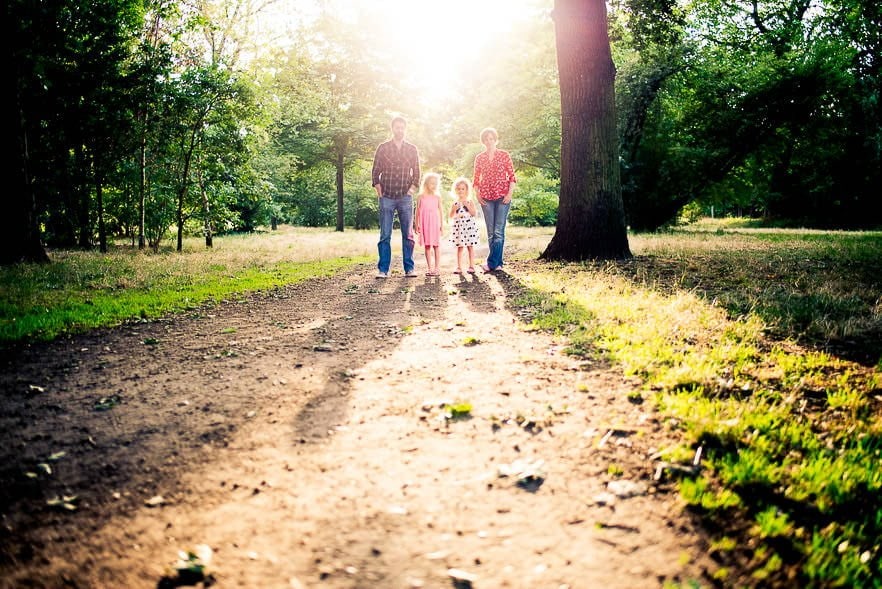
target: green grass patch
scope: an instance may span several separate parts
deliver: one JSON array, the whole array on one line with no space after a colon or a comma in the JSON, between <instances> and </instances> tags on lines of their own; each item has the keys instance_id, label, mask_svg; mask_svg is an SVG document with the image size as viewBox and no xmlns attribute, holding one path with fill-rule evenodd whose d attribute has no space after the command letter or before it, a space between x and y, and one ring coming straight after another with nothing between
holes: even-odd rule
<instances>
[{"instance_id":1,"label":"green grass patch","mask_svg":"<svg viewBox=\"0 0 882 589\"><path fill-rule=\"evenodd\" d=\"M237 297L245 293L270 289L320 276L329 276L359 263L369 261L367 239L375 239L374 233L356 232L355 238L329 231L290 229L277 234L215 238L215 247L208 250L192 239L183 253L164 251L158 254L120 246L114 247L110 253L75 251L51 252L52 262L48 264L20 264L0 268L0 343L32 339L52 339L61 334L120 324L126 320L155 318L165 314L191 309L208 302Z\"/></svg>"},{"instance_id":2,"label":"green grass patch","mask_svg":"<svg viewBox=\"0 0 882 589\"><path fill-rule=\"evenodd\" d=\"M702 449L702 470L695 476L673 469L685 501L706 521L717 542L736 545L720 553L728 583L813 586L880 586L882 571L882 380L879 363L882 347L882 234L719 229L631 237L633 259L616 263L530 264L517 305L529 308L534 327L568 337L571 353L604 358L643 381L643 398L652 400L682 441L662 459L689 465L697 449Z\"/></svg>"}]
</instances>

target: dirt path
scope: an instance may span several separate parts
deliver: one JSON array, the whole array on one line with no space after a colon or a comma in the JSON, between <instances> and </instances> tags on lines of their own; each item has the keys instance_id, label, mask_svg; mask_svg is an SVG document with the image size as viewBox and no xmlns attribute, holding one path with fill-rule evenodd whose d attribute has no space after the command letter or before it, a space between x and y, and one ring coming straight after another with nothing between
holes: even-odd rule
<instances>
[{"instance_id":1,"label":"dirt path","mask_svg":"<svg viewBox=\"0 0 882 589\"><path fill-rule=\"evenodd\" d=\"M526 588L661 587L665 581L702 582L713 568L700 535L666 483L654 484L651 455L670 442L650 408L626 400L634 386L612 368L582 363L561 353L560 341L525 329L511 303L519 288L517 277L527 263L514 263L499 275L373 279L372 268L208 307L198 313L2 352L0 427L2 523L0 574L2 587L154 588L168 572L179 550L205 543L214 551L210 570L217 588L399 588L428 587ZM446 420L442 405L460 400L472 404L471 418ZM498 476L517 461L538 468L532 478ZM46 501L67 495L73 511Z\"/></svg>"}]
</instances>

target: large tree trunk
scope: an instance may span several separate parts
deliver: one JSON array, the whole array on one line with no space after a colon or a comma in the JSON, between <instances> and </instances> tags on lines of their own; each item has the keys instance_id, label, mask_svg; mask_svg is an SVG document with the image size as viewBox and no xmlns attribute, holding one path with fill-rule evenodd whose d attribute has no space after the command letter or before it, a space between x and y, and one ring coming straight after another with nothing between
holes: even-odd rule
<instances>
[{"instance_id":1,"label":"large tree trunk","mask_svg":"<svg viewBox=\"0 0 882 589\"><path fill-rule=\"evenodd\" d=\"M16 96L16 106L7 107L7 120L16 119L10 122L7 145L11 148L12 176L9 180L9 195L6 208L0 218L0 230L3 234L5 244L0 250L0 264L11 264L21 262L48 262L49 260L41 241L37 218L35 196L28 169L29 157L27 136Z\"/></svg>"},{"instance_id":2,"label":"large tree trunk","mask_svg":"<svg viewBox=\"0 0 882 589\"><path fill-rule=\"evenodd\" d=\"M604 0L555 0L554 18L561 94L562 137L561 144L561 188L557 227L554 236L541 257L551 260L615 259L630 257L621 191L614 95L615 68L612 61L607 26L606 6Z\"/></svg>"},{"instance_id":3,"label":"large tree trunk","mask_svg":"<svg viewBox=\"0 0 882 589\"><path fill-rule=\"evenodd\" d=\"M49 262L48 257L42 243L37 214L36 196L31 177L30 143L31 137L25 112L22 91L25 67L30 68L32 64L26 66L20 48L20 43L27 28L20 25L16 27L8 26L7 32L15 28L15 34L11 39L12 49L7 49L7 69L12 79L6 81L3 92L6 126L5 136L6 152L9 162L9 177L5 189L4 208L0 218L0 230L4 244L0 249L0 264L6 265L21 262ZM11 19L13 11L8 10L9 3L4 3L6 19Z\"/></svg>"}]
</instances>

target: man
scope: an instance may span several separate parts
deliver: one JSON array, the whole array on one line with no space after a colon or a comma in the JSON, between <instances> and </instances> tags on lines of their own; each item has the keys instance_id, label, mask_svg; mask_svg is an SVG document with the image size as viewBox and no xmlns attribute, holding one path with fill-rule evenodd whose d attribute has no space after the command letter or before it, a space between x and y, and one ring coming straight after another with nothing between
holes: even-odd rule
<instances>
[{"instance_id":1,"label":"man","mask_svg":"<svg viewBox=\"0 0 882 589\"><path fill-rule=\"evenodd\" d=\"M413 196L417 190L421 174L418 151L416 146L404 140L407 122L402 116L395 116L391 122L392 138L378 146L374 156L372 172L372 184L378 195L379 205L380 239L378 243L379 256L377 278L385 278L389 276L391 261L391 239L394 216L397 211L402 237L402 252L405 277L413 277L417 275L414 269L413 253L414 245L412 226L413 222Z\"/></svg>"}]
</instances>

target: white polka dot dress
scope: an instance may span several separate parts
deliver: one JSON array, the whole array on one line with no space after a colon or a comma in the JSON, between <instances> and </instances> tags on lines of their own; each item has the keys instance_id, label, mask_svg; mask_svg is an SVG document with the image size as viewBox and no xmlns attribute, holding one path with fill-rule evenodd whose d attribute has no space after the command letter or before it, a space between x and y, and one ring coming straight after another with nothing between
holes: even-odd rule
<instances>
[{"instance_id":1,"label":"white polka dot dress","mask_svg":"<svg viewBox=\"0 0 882 589\"><path fill-rule=\"evenodd\" d=\"M454 217L451 239L454 245L460 247L477 245L479 240L479 233L477 223L474 217L473 218L464 204L457 203L457 208Z\"/></svg>"}]
</instances>

